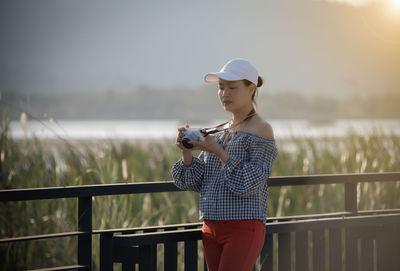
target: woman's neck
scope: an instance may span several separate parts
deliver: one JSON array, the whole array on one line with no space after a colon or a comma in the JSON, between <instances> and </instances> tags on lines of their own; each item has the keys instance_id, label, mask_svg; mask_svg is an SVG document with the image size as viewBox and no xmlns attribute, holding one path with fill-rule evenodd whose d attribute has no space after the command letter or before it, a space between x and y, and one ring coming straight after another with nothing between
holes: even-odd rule
<instances>
[{"instance_id":1,"label":"woman's neck","mask_svg":"<svg viewBox=\"0 0 400 271\"><path fill-rule=\"evenodd\" d=\"M248 117L249 112L253 110L253 106L251 105L241 108L241 109L234 112L232 112L232 125L234 125L242 121L247 117Z\"/></svg>"}]
</instances>

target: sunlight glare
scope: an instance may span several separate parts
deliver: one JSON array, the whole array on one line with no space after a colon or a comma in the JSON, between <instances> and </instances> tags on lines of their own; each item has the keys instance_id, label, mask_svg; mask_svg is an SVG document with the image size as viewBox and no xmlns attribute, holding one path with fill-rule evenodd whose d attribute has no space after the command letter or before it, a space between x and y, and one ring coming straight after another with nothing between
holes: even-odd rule
<instances>
[{"instance_id":1,"label":"sunlight glare","mask_svg":"<svg viewBox=\"0 0 400 271\"><path fill-rule=\"evenodd\" d=\"M394 11L399 12L400 12L400 0L392 0L391 2L392 8Z\"/></svg>"},{"instance_id":2,"label":"sunlight glare","mask_svg":"<svg viewBox=\"0 0 400 271\"><path fill-rule=\"evenodd\" d=\"M388 0L387 3L387 7L388 15L391 15L392 19L398 20L400 17L400 0Z\"/></svg>"}]
</instances>

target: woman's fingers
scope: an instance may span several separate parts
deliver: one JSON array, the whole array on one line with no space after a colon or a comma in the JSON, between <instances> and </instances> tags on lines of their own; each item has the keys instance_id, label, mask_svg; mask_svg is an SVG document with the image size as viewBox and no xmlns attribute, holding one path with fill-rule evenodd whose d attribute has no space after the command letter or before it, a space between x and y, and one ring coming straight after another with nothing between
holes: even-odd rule
<instances>
[{"instance_id":1,"label":"woman's fingers","mask_svg":"<svg viewBox=\"0 0 400 271\"><path fill-rule=\"evenodd\" d=\"M193 148L191 149L196 150L207 150L207 146L203 143L205 142L199 141L189 141L188 143L193 145Z\"/></svg>"},{"instance_id":2,"label":"woman's fingers","mask_svg":"<svg viewBox=\"0 0 400 271\"><path fill-rule=\"evenodd\" d=\"M185 130L190 127L189 126L188 123L187 125L186 123L185 127L179 127L178 130L180 132Z\"/></svg>"},{"instance_id":3,"label":"woman's fingers","mask_svg":"<svg viewBox=\"0 0 400 271\"><path fill-rule=\"evenodd\" d=\"M177 135L175 144L181 149L186 151L190 149L185 148L185 147L182 143L182 141L184 136L184 132L188 127L189 129L189 125L187 124L186 123L185 127L180 127L176 130L178 130L178 135Z\"/></svg>"},{"instance_id":4,"label":"woman's fingers","mask_svg":"<svg viewBox=\"0 0 400 271\"><path fill-rule=\"evenodd\" d=\"M179 128L178 129L178 137L176 138L183 138L184 134L183 132L187 129L185 127L181 127Z\"/></svg>"}]
</instances>

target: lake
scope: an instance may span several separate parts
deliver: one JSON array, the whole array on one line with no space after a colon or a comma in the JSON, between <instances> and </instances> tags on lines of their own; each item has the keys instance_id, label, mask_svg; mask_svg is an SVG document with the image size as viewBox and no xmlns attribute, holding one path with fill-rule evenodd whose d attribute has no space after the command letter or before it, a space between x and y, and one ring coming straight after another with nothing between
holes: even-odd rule
<instances>
[{"instance_id":1,"label":"lake","mask_svg":"<svg viewBox=\"0 0 400 271\"><path fill-rule=\"evenodd\" d=\"M38 138L45 139L49 138L54 139L60 138L73 140L88 139L167 139L174 138L177 132L177 128L184 125L176 120L92 120L88 121L76 120L65 120L53 121L45 120L41 121L35 120L28 120L25 129L19 121L11 121L10 126L10 134L12 138L19 139L26 137L30 138L34 136ZM400 120L338 120L325 123L319 122L312 122L305 120L271 120L270 123L273 127L276 138L284 139L293 137L309 137L316 138L326 136L334 136L339 137L347 135L351 132L364 135L379 131L379 133L400 135ZM193 125L193 127L212 127L224 121L214 121L212 122Z\"/></svg>"}]
</instances>

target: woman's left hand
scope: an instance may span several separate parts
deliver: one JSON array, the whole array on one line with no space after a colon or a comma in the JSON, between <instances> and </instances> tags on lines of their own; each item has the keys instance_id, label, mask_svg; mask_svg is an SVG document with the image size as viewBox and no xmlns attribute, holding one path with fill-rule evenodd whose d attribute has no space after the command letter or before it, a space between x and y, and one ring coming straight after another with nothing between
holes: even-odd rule
<instances>
[{"instance_id":1,"label":"woman's left hand","mask_svg":"<svg viewBox=\"0 0 400 271\"><path fill-rule=\"evenodd\" d=\"M211 136L206 135L204 141L190 141L189 143L194 145L193 149L196 150L200 150L210 152L215 154L224 163L228 160L229 156L228 155L222 147L221 145L216 142L212 136Z\"/></svg>"}]
</instances>

